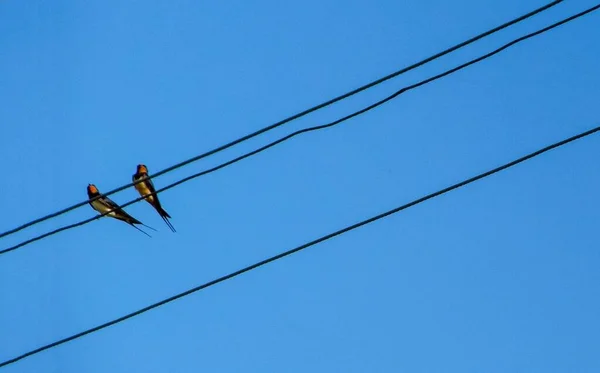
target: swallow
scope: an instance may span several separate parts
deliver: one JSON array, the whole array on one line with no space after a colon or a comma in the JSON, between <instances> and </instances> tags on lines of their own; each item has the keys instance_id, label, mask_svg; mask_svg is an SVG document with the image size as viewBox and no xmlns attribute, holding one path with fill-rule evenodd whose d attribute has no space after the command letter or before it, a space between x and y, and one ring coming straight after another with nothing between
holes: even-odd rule
<instances>
[{"instance_id":1,"label":"swallow","mask_svg":"<svg viewBox=\"0 0 600 373\"><path fill-rule=\"evenodd\" d=\"M177 232L173 226L169 220L172 217L163 209L156 193L156 191L151 179L149 179L148 174L148 170L146 166L142 164L138 164L136 173L132 177L133 182L142 181L134 185L136 189L143 198L155 209L168 226L172 232Z\"/></svg>"},{"instance_id":2,"label":"swallow","mask_svg":"<svg viewBox=\"0 0 600 373\"><path fill-rule=\"evenodd\" d=\"M89 203L92 208L102 214L107 213L106 216L107 216L126 222L141 232L151 237L149 234L138 228L135 224L143 225L144 226L155 231L155 229L144 224L127 213L117 204L107 197L102 195L94 184L88 184L87 189L87 193L90 200ZM101 197L92 201L96 196L101 196Z\"/></svg>"}]
</instances>

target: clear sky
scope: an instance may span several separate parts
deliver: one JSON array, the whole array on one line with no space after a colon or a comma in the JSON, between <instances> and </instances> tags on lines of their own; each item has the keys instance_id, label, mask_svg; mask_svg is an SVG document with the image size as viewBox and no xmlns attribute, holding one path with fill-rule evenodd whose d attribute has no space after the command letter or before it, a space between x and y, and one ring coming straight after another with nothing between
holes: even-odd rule
<instances>
[{"instance_id":1,"label":"clear sky","mask_svg":"<svg viewBox=\"0 0 600 373\"><path fill-rule=\"evenodd\" d=\"M600 221L600 138L596 134L517 167L120 324L5 367L6 373L193 372L596 372L600 371L600 256L598 236ZM410 64L546 3L540 0L287 1L4 1L0 2L0 182L0 232L85 199L88 182L105 192L130 181L138 163L146 163L151 173L215 147ZM600 16L598 12L523 43L477 65L406 94L383 107L332 129L302 136L252 158L160 194L178 232L173 235L147 203L136 203L125 210L157 230L150 239L123 223L105 218L0 256L0 361L94 326L459 181L598 124ZM515 38L594 5L593 1L567 1L536 17L356 97L205 160L155 179L157 188L221 162L295 130L335 119L397 90L491 50ZM95 214L88 205L78 210L0 240L0 248ZM121 204L138 196L132 187L110 197Z\"/></svg>"}]
</instances>

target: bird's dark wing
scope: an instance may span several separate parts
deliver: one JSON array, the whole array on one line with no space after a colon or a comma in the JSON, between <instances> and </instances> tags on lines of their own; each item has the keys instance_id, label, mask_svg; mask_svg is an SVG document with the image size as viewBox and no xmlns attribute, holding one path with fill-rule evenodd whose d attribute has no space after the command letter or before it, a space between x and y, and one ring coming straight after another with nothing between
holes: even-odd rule
<instances>
[{"instance_id":1,"label":"bird's dark wing","mask_svg":"<svg viewBox=\"0 0 600 373\"><path fill-rule=\"evenodd\" d=\"M108 207L114 210L115 211L121 210L121 207L109 198L105 196L104 196L99 199L99 200Z\"/></svg>"},{"instance_id":2,"label":"bird's dark wing","mask_svg":"<svg viewBox=\"0 0 600 373\"><path fill-rule=\"evenodd\" d=\"M122 220L131 224L142 224L141 222L134 218L123 210L120 206L113 201L107 197L102 197L100 200L107 206L114 211L115 215L114 217L120 220Z\"/></svg>"}]
</instances>

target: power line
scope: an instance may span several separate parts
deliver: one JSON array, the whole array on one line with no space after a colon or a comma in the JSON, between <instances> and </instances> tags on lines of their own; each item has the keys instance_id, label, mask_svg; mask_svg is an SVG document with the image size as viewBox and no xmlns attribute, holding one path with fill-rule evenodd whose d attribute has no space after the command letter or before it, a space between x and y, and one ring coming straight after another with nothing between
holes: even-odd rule
<instances>
[{"instance_id":1,"label":"power line","mask_svg":"<svg viewBox=\"0 0 600 373\"><path fill-rule=\"evenodd\" d=\"M204 175L211 173L266 150L301 134L320 130L334 126L373 109L389 101L403 93L429 83L463 69L471 65L486 59L502 51L523 41L543 33L580 17L600 8L600 3L594 7L582 12L562 20L544 28L516 39L495 50L463 64L439 74L414 84L403 88L389 96L369 106L344 117L333 122L326 124L299 130L257 149L212 168L192 175L175 182L157 190L156 194L172 188L178 185ZM0 251L0 255L10 252L63 231L78 227L98 219L107 214L105 213L79 222L61 227L49 232L42 234ZM143 197L139 197L120 206L123 208L144 199Z\"/></svg>"},{"instance_id":2,"label":"power line","mask_svg":"<svg viewBox=\"0 0 600 373\"><path fill-rule=\"evenodd\" d=\"M509 168L533 158L551 150L562 146L579 139L592 135L600 130L600 126L548 146L522 157L498 167L413 201L378 215L339 230L297 247L236 271L158 302L126 315L79 333L28 352L16 357L0 363L0 367L14 363L22 359L101 330L110 326L117 324L161 306L204 289L233 278L250 271L330 239L376 221L454 190Z\"/></svg>"},{"instance_id":3,"label":"power line","mask_svg":"<svg viewBox=\"0 0 600 373\"><path fill-rule=\"evenodd\" d=\"M495 33L514 24L518 23L552 7L562 2L564 0L556 0L546 5L476 36L416 63L388 75L342 95L308 109L268 126L204 153L169 167L149 176L149 178L154 178L224 150L281 126L287 123L321 109L373 87L416 68L466 46L478 40ZM87 200L29 222L0 234L0 238L13 234L19 231L47 220L61 215L88 204ZM103 195L108 196L137 184L140 181L127 184L112 190Z\"/></svg>"}]
</instances>

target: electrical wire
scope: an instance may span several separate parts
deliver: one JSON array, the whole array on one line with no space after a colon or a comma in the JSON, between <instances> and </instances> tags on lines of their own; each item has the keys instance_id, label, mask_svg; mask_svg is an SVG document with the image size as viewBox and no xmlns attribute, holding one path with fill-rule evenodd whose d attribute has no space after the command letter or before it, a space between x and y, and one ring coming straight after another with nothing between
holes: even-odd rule
<instances>
[{"instance_id":1,"label":"electrical wire","mask_svg":"<svg viewBox=\"0 0 600 373\"><path fill-rule=\"evenodd\" d=\"M521 37L510 42L495 50L463 64L439 74L409 86L403 88L389 96L369 106L344 117L333 122L326 124L299 130L257 149L212 168L189 176L166 186L156 191L157 194L198 177L208 174L238 162L244 159L264 151L276 145L301 134L320 130L334 126L354 117L371 110L389 101L407 91L414 89L463 69L471 65L486 59L502 51L523 41L543 33L580 17L600 8L600 3L598 5L539 30ZM78 227L98 219L110 212L106 213L72 224L61 227L54 230L37 236L0 251L0 255L13 251L32 243L66 230ZM144 199L143 197L139 197L120 206L123 208Z\"/></svg>"},{"instance_id":2,"label":"electrical wire","mask_svg":"<svg viewBox=\"0 0 600 373\"><path fill-rule=\"evenodd\" d=\"M0 367L6 366L25 358L74 340L127 320L176 300L253 270L330 239L376 221L454 190L509 168L538 156L544 153L600 131L600 126L553 144L493 169L455 184L383 213L324 236L302 245L236 271L153 304L113 320L28 352L16 357L0 363Z\"/></svg>"},{"instance_id":3,"label":"electrical wire","mask_svg":"<svg viewBox=\"0 0 600 373\"><path fill-rule=\"evenodd\" d=\"M253 138L302 117L366 90L414 69L450 53L471 44L476 41L529 18L562 2L564 0L556 0L546 5L485 32L436 54L425 59L351 91L342 95L308 109L268 126L204 153L169 167L151 175L149 178L154 178L162 175L189 164L227 149L233 146ZM87 200L39 218L4 232L0 234L0 238L7 236L47 220L61 215L83 206L90 202ZM104 196L108 196L135 185L142 181L137 181L122 186L105 193Z\"/></svg>"}]
</instances>

